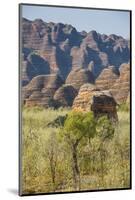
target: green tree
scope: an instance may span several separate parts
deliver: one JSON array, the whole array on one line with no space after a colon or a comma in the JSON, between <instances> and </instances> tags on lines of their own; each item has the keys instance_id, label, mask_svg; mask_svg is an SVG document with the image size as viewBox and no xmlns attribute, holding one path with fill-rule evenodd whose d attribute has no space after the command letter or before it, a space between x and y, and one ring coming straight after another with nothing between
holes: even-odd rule
<instances>
[{"instance_id":1,"label":"green tree","mask_svg":"<svg viewBox=\"0 0 135 200\"><path fill-rule=\"evenodd\" d=\"M43 155L46 161L46 157L47 158L49 166L50 176L51 174L52 187L52 191L55 191L56 187L56 171L58 160L59 147L57 139L57 133L51 129L50 132L48 130L48 138L47 136L46 141L43 141L44 145L44 148Z\"/></svg>"},{"instance_id":2,"label":"green tree","mask_svg":"<svg viewBox=\"0 0 135 200\"><path fill-rule=\"evenodd\" d=\"M96 130L97 134L100 139L100 141L99 150L98 148L100 155L100 162L101 176L102 186L104 186L104 178L105 168L104 164L107 156L107 153L106 142L113 138L115 129L114 128L114 127L110 120L105 116L101 117L97 120Z\"/></svg>"},{"instance_id":3,"label":"green tree","mask_svg":"<svg viewBox=\"0 0 135 200\"><path fill-rule=\"evenodd\" d=\"M89 112L90 113L75 112L71 112L68 116L61 131L70 149L71 155L71 163L73 178L73 186L75 190L80 190L80 172L78 164L78 146L81 142L83 138L89 138L93 137L96 132L96 123L93 114Z\"/></svg>"}]
</instances>

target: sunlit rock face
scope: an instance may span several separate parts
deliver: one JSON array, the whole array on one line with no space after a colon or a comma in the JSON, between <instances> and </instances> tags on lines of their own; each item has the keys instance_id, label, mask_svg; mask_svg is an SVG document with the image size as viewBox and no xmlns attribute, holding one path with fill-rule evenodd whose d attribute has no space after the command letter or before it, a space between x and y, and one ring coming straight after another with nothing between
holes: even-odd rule
<instances>
[{"instance_id":1,"label":"sunlit rock face","mask_svg":"<svg viewBox=\"0 0 135 200\"><path fill-rule=\"evenodd\" d=\"M126 103L128 97L130 92L130 65L128 64L122 64L119 69L120 73L120 76L119 77L111 88L111 91L114 97L118 103Z\"/></svg>"},{"instance_id":2,"label":"sunlit rock face","mask_svg":"<svg viewBox=\"0 0 135 200\"><path fill-rule=\"evenodd\" d=\"M95 82L96 86L101 90L107 90L111 88L112 86L116 81L119 77L119 70L114 66L110 66L108 67L103 69L100 74L97 78Z\"/></svg>"},{"instance_id":3,"label":"sunlit rock face","mask_svg":"<svg viewBox=\"0 0 135 200\"><path fill-rule=\"evenodd\" d=\"M66 80L67 85L68 84L70 84L77 90L79 90L82 85L86 83L94 83L94 77L91 71L87 69L77 68L76 68L72 70L71 71L68 76Z\"/></svg>"},{"instance_id":4,"label":"sunlit rock face","mask_svg":"<svg viewBox=\"0 0 135 200\"><path fill-rule=\"evenodd\" d=\"M55 105L56 107L63 106L72 106L73 102L81 88L84 84L94 84L97 89L101 90L109 90L112 94L117 103L126 102L129 94L130 80L130 42L122 37L114 34L109 35L97 33L94 29L87 32L85 30L80 32L76 30L76 28L69 24L56 23L52 22L46 22L41 19L30 20L23 18L21 30L22 39L21 44L22 48L21 57L21 80L23 88L23 102L28 105L41 105L48 106ZM39 83L43 81L43 83L41 88L34 90L29 88L35 87L35 82Z\"/></svg>"},{"instance_id":5,"label":"sunlit rock face","mask_svg":"<svg viewBox=\"0 0 135 200\"><path fill-rule=\"evenodd\" d=\"M93 112L95 117L99 117L105 115L109 118L115 120L119 119L118 118L117 115L116 106L117 104L114 98L109 90L104 90L100 91L95 85L91 84L85 84L81 86L81 87L78 94L74 100L73 105L72 107L74 111L78 111L87 112L91 111Z\"/></svg>"},{"instance_id":6,"label":"sunlit rock face","mask_svg":"<svg viewBox=\"0 0 135 200\"><path fill-rule=\"evenodd\" d=\"M62 79L57 75L55 74L51 74L53 75L40 75L33 78L27 86L23 87L22 94L24 103L28 106L42 106L47 108L49 107L53 107L53 97L56 91L63 83Z\"/></svg>"}]
</instances>

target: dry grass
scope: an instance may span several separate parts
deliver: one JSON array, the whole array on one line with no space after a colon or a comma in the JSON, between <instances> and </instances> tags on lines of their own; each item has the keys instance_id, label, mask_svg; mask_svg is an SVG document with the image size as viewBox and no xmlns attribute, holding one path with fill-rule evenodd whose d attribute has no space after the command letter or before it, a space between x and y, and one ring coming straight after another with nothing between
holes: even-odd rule
<instances>
[{"instance_id":1,"label":"dry grass","mask_svg":"<svg viewBox=\"0 0 135 200\"><path fill-rule=\"evenodd\" d=\"M47 124L55 119L60 115L65 115L71 110L65 109L61 109L57 110L38 108L23 108L23 133L22 137L23 141L22 150L22 187L23 193L45 193L59 191L59 192L66 191L73 191L72 182L72 173L70 163L70 155L69 150L63 140L59 134L59 128L47 127ZM119 118L119 122L115 129L115 134L112 140L109 141L104 144L105 153L104 162L104 175L101 180L101 173L100 154L99 150L100 140L97 136L92 139L84 147L80 145L79 154L79 164L81 175L81 190L105 189L118 188L126 188L130 187L130 125L129 112L125 111L119 111L118 114ZM56 161L55 174L55 186L52 182L50 163L48 158L51 152L52 146L54 151L54 155L53 159Z\"/></svg>"}]
</instances>

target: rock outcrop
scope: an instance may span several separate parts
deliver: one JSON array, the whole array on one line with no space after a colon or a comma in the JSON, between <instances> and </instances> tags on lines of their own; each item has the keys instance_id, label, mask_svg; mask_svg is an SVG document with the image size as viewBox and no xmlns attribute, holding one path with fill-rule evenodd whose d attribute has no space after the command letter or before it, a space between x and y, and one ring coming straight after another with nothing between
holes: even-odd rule
<instances>
[{"instance_id":1,"label":"rock outcrop","mask_svg":"<svg viewBox=\"0 0 135 200\"><path fill-rule=\"evenodd\" d=\"M86 112L93 111L95 117L100 117L98 116L106 115L108 118L116 120L118 119L117 116L116 105L117 105L115 100L112 95L108 90L102 91L101 91L95 87L97 86L90 84L84 84L80 89L78 94L73 103L73 110L77 111L81 111Z\"/></svg>"},{"instance_id":2,"label":"rock outcrop","mask_svg":"<svg viewBox=\"0 0 135 200\"><path fill-rule=\"evenodd\" d=\"M88 83L83 85L82 85L80 89L78 94L74 100L72 108L74 109L72 110L79 111L90 111L90 102L91 98L96 91L98 91L98 90L94 84L90 84Z\"/></svg>"},{"instance_id":3,"label":"rock outcrop","mask_svg":"<svg viewBox=\"0 0 135 200\"><path fill-rule=\"evenodd\" d=\"M94 83L94 78L93 74L89 69L75 68L76 69L72 69L72 70L69 74L66 80L66 84L70 84L77 90L79 90L82 85L86 83Z\"/></svg>"},{"instance_id":4,"label":"rock outcrop","mask_svg":"<svg viewBox=\"0 0 135 200\"><path fill-rule=\"evenodd\" d=\"M28 58L24 58L24 61L23 59L21 68L22 76L22 84L23 86L27 85L32 78L38 76L38 75L42 75L49 74L50 72L50 68L48 62L47 62L41 57L40 56L40 55L34 53L30 53L27 57Z\"/></svg>"},{"instance_id":5,"label":"rock outcrop","mask_svg":"<svg viewBox=\"0 0 135 200\"><path fill-rule=\"evenodd\" d=\"M130 104L130 92L129 92L126 102L128 104Z\"/></svg>"},{"instance_id":6,"label":"rock outcrop","mask_svg":"<svg viewBox=\"0 0 135 200\"><path fill-rule=\"evenodd\" d=\"M115 120L113 121L118 121L118 119L116 107L117 104L115 100L110 92L111 91L106 90L104 91L96 92L93 97L91 103L91 109L93 112L95 117L99 117L105 115L110 119Z\"/></svg>"},{"instance_id":7,"label":"rock outcrop","mask_svg":"<svg viewBox=\"0 0 135 200\"><path fill-rule=\"evenodd\" d=\"M125 103L127 99L128 95L130 91L130 65L128 64L122 64L120 67L120 75L119 77L111 88L111 91L115 99L116 99L117 103Z\"/></svg>"},{"instance_id":8,"label":"rock outcrop","mask_svg":"<svg viewBox=\"0 0 135 200\"><path fill-rule=\"evenodd\" d=\"M90 48L96 51L100 51L99 50L98 42L100 41L100 35L94 30L92 30L92 32L91 30L83 40L83 44L84 43Z\"/></svg>"},{"instance_id":9,"label":"rock outcrop","mask_svg":"<svg viewBox=\"0 0 135 200\"><path fill-rule=\"evenodd\" d=\"M37 19L33 21L28 20L24 18L22 20L22 33L23 47L27 47L27 48L39 50L40 49L43 42L43 38L42 37L47 28L46 23L41 20L42 19Z\"/></svg>"},{"instance_id":10,"label":"rock outcrop","mask_svg":"<svg viewBox=\"0 0 135 200\"><path fill-rule=\"evenodd\" d=\"M101 95L98 90L110 90L113 95L113 97L109 97L109 94L104 93L105 99L104 104L110 98L110 102L114 102L111 98L115 97L116 102L121 103L126 102L130 88L130 68L128 63L130 62L130 42L122 37L113 34L107 35L98 33L94 30L87 33L84 31L80 32L76 30L76 28L69 24L55 23L51 22L47 23L40 19L30 20L23 18L21 30L22 39L21 43L22 49L21 67L22 93L25 104L29 106L36 105L40 105L46 107L52 106L56 108L60 106L72 106L84 110L89 109L89 99L93 99L93 105L98 106L94 100L94 95L99 95L97 99L103 103L101 99ZM111 104L109 108L111 111ZM79 94L77 94L79 90Z\"/></svg>"},{"instance_id":11,"label":"rock outcrop","mask_svg":"<svg viewBox=\"0 0 135 200\"><path fill-rule=\"evenodd\" d=\"M79 68L77 67L83 68L87 68L88 62L88 53L86 48L82 46L80 48L78 47L73 47L71 50L72 64L72 68Z\"/></svg>"},{"instance_id":12,"label":"rock outcrop","mask_svg":"<svg viewBox=\"0 0 135 200\"><path fill-rule=\"evenodd\" d=\"M79 32L72 26L67 24L57 23L49 22L51 23L44 22L43 20L39 19L32 21L22 18L22 46L30 49L33 51L38 51L44 59L48 61L51 67L50 58L52 54L53 48L54 47L60 48L63 53L63 55L66 51L67 59L66 63L71 63L65 66L70 68L78 67L87 68L90 62L93 61L94 63L94 71L95 77L99 75L102 69L110 65L115 65L113 66L119 67L122 63L129 62L130 58L129 41L119 36L113 34L108 36L108 35L98 33L94 30L87 33L86 31ZM64 59L65 59L62 55L60 63ZM58 69L60 66L58 63ZM65 78L68 75L66 74Z\"/></svg>"},{"instance_id":13,"label":"rock outcrop","mask_svg":"<svg viewBox=\"0 0 135 200\"><path fill-rule=\"evenodd\" d=\"M103 69L99 76L98 77L95 82L96 86L101 90L107 90L111 88L112 86L116 81L119 77L119 71L116 67L112 66L108 66L110 67Z\"/></svg>"},{"instance_id":14,"label":"rock outcrop","mask_svg":"<svg viewBox=\"0 0 135 200\"><path fill-rule=\"evenodd\" d=\"M77 94L77 90L75 89L74 88L72 85L62 85L55 93L53 98L55 101L55 107L69 107L69 106L71 107L73 103L73 101Z\"/></svg>"},{"instance_id":15,"label":"rock outcrop","mask_svg":"<svg viewBox=\"0 0 135 200\"><path fill-rule=\"evenodd\" d=\"M22 85L23 86L24 86L28 84L30 80L30 78L28 72L27 73L28 67L28 61L24 61L26 60L22 61L21 66L21 75L22 81L21 79Z\"/></svg>"},{"instance_id":16,"label":"rock outcrop","mask_svg":"<svg viewBox=\"0 0 135 200\"><path fill-rule=\"evenodd\" d=\"M23 87L23 92L22 94L25 105L30 106L40 106L49 107L53 106L53 97L56 91L63 83L62 79L57 75L55 74L51 74L53 75L42 75L34 77L27 86Z\"/></svg>"}]
</instances>

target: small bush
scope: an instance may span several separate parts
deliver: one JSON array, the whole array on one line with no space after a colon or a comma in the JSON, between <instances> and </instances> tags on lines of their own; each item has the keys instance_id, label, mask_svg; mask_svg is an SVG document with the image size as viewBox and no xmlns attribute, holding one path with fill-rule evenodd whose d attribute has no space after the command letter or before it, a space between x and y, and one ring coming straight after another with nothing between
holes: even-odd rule
<instances>
[{"instance_id":1,"label":"small bush","mask_svg":"<svg viewBox=\"0 0 135 200\"><path fill-rule=\"evenodd\" d=\"M23 107L23 111L22 115L23 119L22 124L22 173L23 193L50 192L54 192L73 191L73 176L71 161L73 155L71 155L71 149L69 145L81 138L76 150L77 161L79 172L80 186L79 184L80 190L105 189L118 188L128 188L130 185L130 120L129 113L123 104L118 111L119 122L115 126L114 132L112 125L107 122L105 118L100 119L97 127L95 127L90 123L93 118L90 113L85 114L79 113L79 114L70 112L70 109L61 108L57 110L49 109L45 109L41 107L37 107L31 108ZM64 125L64 130L60 127L47 126L47 124L52 122L60 116L64 116L68 114L68 117ZM63 133L60 131L66 131L66 134L70 142L68 144L66 137L62 137ZM82 131L85 136L84 138L81 133ZM93 133L97 131L96 135Z\"/></svg>"},{"instance_id":2,"label":"small bush","mask_svg":"<svg viewBox=\"0 0 135 200\"><path fill-rule=\"evenodd\" d=\"M116 110L120 111L129 112L130 110L130 104L128 103L124 103L119 105L118 104L118 109Z\"/></svg>"}]
</instances>

